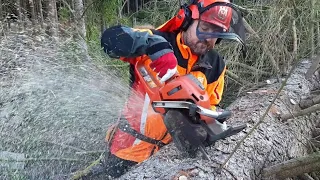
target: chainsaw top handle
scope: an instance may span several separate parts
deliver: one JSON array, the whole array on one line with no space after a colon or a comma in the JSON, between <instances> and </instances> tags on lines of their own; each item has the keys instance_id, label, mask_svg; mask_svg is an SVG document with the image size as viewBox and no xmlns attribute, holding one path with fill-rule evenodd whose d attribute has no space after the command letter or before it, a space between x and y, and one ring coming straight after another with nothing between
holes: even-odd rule
<instances>
[{"instance_id":1,"label":"chainsaw top handle","mask_svg":"<svg viewBox=\"0 0 320 180\"><path fill-rule=\"evenodd\" d=\"M218 122L223 122L224 121L230 117L231 117L232 114L231 111L227 110L225 110L221 112L222 113L217 116L219 117L216 117L216 120L220 121Z\"/></svg>"}]
</instances>

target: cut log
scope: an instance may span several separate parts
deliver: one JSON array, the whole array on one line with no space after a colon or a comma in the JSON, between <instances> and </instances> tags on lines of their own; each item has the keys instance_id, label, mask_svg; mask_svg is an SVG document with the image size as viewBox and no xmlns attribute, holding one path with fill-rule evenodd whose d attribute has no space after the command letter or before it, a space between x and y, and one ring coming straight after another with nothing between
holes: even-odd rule
<instances>
[{"instance_id":1,"label":"cut log","mask_svg":"<svg viewBox=\"0 0 320 180\"><path fill-rule=\"evenodd\" d=\"M246 123L248 128L236 135L217 142L215 146L205 148L212 161L206 160L201 158L200 154L194 158L184 157L175 147L173 143L166 146L148 160L137 165L119 179L176 179L182 176L191 179L262 179L262 171L263 169L291 159L307 155L308 151L307 146L308 139L312 138L311 131L314 125L319 123L318 117L313 115L306 117L302 116L293 121L282 123L276 118L277 112L288 113L290 107L289 99L293 99L297 102L300 97L309 93L311 84L305 78L305 74L312 63L305 61L298 65L279 97L275 102L272 109L262 123L258 127L244 142L223 168L221 167L226 161L237 144L251 129L259 120L260 116L264 113L275 95L275 93L251 93L239 98L227 108L233 112L233 116L227 121L231 125L236 125ZM280 85L278 84L272 84L262 88L269 92L273 91L276 92ZM262 89L256 90L260 92Z\"/></svg>"}]
</instances>

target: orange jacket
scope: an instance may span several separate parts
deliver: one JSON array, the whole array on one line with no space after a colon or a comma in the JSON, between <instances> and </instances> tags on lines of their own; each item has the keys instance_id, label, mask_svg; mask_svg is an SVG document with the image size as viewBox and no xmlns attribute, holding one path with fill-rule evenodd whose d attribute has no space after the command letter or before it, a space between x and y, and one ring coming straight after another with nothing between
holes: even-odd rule
<instances>
[{"instance_id":1,"label":"orange jacket","mask_svg":"<svg viewBox=\"0 0 320 180\"><path fill-rule=\"evenodd\" d=\"M150 58L146 63L149 63L166 53L173 51L178 61L178 71L180 75L189 74L193 74L204 86L210 96L211 104L214 110L221 100L224 86L224 78L226 67L222 57L220 57L216 51L212 50L200 57L192 54L190 48L182 43L181 33L165 33L155 30L139 30L121 26L116 26L106 30L103 35L101 40L101 44L105 52L112 57L116 57L131 64L130 68L132 93L128 100L121 117L122 121L126 121L128 126L117 130L111 143L111 153L120 158L137 162L142 162L159 150L159 145L144 141L126 132L126 128L132 128L137 132L147 137L160 141L165 144L169 143L171 139L163 122L162 115L154 112L150 104L150 99L134 74L134 64L146 55Z\"/></svg>"}]
</instances>

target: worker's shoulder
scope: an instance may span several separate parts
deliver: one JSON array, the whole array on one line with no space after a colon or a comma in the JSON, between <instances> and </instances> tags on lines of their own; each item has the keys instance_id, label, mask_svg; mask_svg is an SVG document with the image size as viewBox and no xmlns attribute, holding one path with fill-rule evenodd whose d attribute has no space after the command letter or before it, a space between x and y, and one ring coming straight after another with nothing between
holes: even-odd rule
<instances>
[{"instance_id":1,"label":"worker's shoulder","mask_svg":"<svg viewBox=\"0 0 320 180\"><path fill-rule=\"evenodd\" d=\"M220 55L220 53L214 49L212 49L208 51L202 58L203 58L213 66L216 67L222 68L223 68L223 70L226 65L225 64L224 57Z\"/></svg>"},{"instance_id":2,"label":"worker's shoulder","mask_svg":"<svg viewBox=\"0 0 320 180\"><path fill-rule=\"evenodd\" d=\"M153 29L151 30L154 35L158 35L161 36L167 40L167 41L171 42L173 42L171 41L176 39L176 33L170 32L163 32L156 29Z\"/></svg>"},{"instance_id":3,"label":"worker's shoulder","mask_svg":"<svg viewBox=\"0 0 320 180\"><path fill-rule=\"evenodd\" d=\"M205 72L209 84L215 82L220 77L224 70L225 70L226 66L224 59L224 57L219 54L216 50L213 49L209 51L204 55L202 56L203 60L207 62L211 65L211 69L207 69Z\"/></svg>"}]
</instances>

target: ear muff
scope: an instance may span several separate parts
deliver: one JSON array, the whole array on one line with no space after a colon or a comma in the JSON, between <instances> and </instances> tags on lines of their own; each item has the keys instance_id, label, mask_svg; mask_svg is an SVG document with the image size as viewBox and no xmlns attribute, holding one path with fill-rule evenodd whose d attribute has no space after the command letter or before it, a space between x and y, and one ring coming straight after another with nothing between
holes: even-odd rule
<instances>
[{"instance_id":1,"label":"ear muff","mask_svg":"<svg viewBox=\"0 0 320 180\"><path fill-rule=\"evenodd\" d=\"M192 21L192 13L188 6L188 4L183 4L185 5L182 5L180 10L178 14L179 15L184 17L182 18L184 18L180 28L181 28L182 31L188 30L186 29L191 25Z\"/></svg>"}]
</instances>

